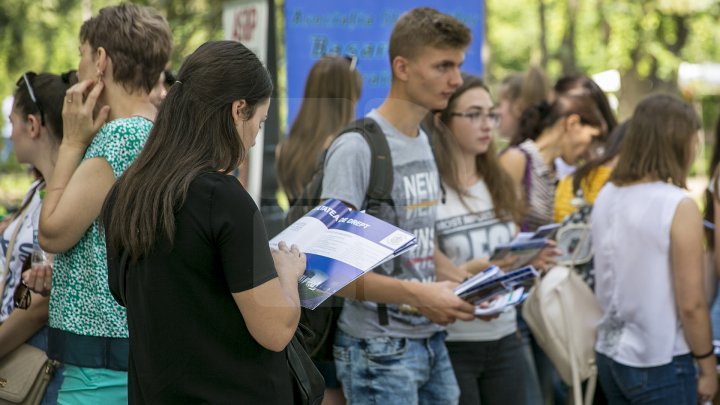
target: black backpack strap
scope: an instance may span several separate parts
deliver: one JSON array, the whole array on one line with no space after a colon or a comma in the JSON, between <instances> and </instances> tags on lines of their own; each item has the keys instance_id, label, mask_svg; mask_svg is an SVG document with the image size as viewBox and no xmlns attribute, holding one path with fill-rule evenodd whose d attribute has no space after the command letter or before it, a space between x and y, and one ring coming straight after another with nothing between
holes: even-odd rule
<instances>
[{"instance_id":1,"label":"black backpack strap","mask_svg":"<svg viewBox=\"0 0 720 405\"><path fill-rule=\"evenodd\" d=\"M392 158L386 136L376 121L367 117L355 121L345 128L340 135L351 132L356 132L362 135L370 147L371 155L370 174L368 188L365 199L365 209L367 213L376 217L380 215L381 205L386 204L390 205L395 216L393 221L397 226L398 220L393 200L391 196L394 180ZM377 303L379 325L387 325L389 321L387 304ZM392 265L399 268L399 260L394 260Z\"/></svg>"},{"instance_id":2,"label":"black backpack strap","mask_svg":"<svg viewBox=\"0 0 720 405\"><path fill-rule=\"evenodd\" d=\"M434 159L436 155L436 149L435 151L434 143L432 137L435 136L440 136L442 135L431 132L429 128L422 122L420 127L425 133L428 137L428 142L430 146ZM441 193L441 203L444 204L446 203L446 191L441 177L438 174L439 189ZM437 161L437 159L434 160Z\"/></svg>"}]
</instances>

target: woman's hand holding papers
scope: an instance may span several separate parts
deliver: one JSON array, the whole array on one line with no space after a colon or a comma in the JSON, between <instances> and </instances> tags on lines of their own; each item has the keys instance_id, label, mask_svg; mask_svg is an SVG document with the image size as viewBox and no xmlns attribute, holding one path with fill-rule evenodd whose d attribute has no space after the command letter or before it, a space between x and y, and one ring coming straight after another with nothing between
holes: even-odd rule
<instances>
[{"instance_id":1,"label":"woman's hand holding papers","mask_svg":"<svg viewBox=\"0 0 720 405\"><path fill-rule=\"evenodd\" d=\"M555 240L547 240L547 246L540 251L540 252L530 264L541 273L543 274L549 270L557 264L557 259L562 253L557 247Z\"/></svg>"}]
</instances>

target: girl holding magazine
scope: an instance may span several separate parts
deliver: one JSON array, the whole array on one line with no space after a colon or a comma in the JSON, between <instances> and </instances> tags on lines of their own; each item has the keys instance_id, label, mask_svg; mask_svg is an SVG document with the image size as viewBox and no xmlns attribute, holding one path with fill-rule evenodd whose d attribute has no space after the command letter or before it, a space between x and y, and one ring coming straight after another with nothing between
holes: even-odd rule
<instances>
[{"instance_id":1,"label":"girl holding magazine","mask_svg":"<svg viewBox=\"0 0 720 405\"><path fill-rule=\"evenodd\" d=\"M600 383L611 404L657 403L690 404L711 402L717 389L716 361L711 340L710 322L704 290L703 225L698 205L684 192L687 176L697 148L699 120L692 106L668 95L651 95L638 105L631 120L616 168L595 201L592 219L592 236L596 273L596 293L603 315L598 325L598 337L595 345Z\"/></svg>"},{"instance_id":2,"label":"girl holding magazine","mask_svg":"<svg viewBox=\"0 0 720 405\"><path fill-rule=\"evenodd\" d=\"M435 256L439 277L459 281L490 266L489 256L495 246L510 242L517 231L516 223L522 218L522 204L513 181L498 163L491 133L497 126L500 120L488 90L480 78L463 74L463 84L451 97L446 109L426 119L425 126L431 132L438 168L447 194L445 202L439 205L435 229L439 246ZM529 393L534 389L537 396L538 385L523 350L522 341L517 335L516 310L511 309L497 317L467 322L457 322L448 326L447 346L461 391L460 404L527 404ZM543 251L533 263L537 268L548 268L554 264L555 248L551 246ZM496 264L506 270L512 267L513 258Z\"/></svg>"}]
</instances>

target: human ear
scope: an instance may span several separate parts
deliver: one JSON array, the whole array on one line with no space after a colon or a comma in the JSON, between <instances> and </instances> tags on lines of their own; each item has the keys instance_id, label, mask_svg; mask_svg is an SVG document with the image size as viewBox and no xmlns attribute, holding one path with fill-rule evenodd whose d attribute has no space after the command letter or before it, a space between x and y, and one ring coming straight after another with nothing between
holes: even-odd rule
<instances>
[{"instance_id":1,"label":"human ear","mask_svg":"<svg viewBox=\"0 0 720 405\"><path fill-rule=\"evenodd\" d=\"M249 119L247 111L248 104L244 99L240 99L233 102L231 108L232 118L236 125L240 125L240 123Z\"/></svg>"},{"instance_id":2,"label":"human ear","mask_svg":"<svg viewBox=\"0 0 720 405\"><path fill-rule=\"evenodd\" d=\"M98 47L94 54L95 58L94 59L97 71L98 78L102 78L104 75L107 68L108 62L109 64L109 59L108 55L106 51L103 47Z\"/></svg>"},{"instance_id":3,"label":"human ear","mask_svg":"<svg viewBox=\"0 0 720 405\"><path fill-rule=\"evenodd\" d=\"M28 127L29 131L29 135L31 139L35 139L39 138L40 134L41 126L41 122L39 118L32 114L28 114L27 119Z\"/></svg>"},{"instance_id":4,"label":"human ear","mask_svg":"<svg viewBox=\"0 0 720 405\"><path fill-rule=\"evenodd\" d=\"M566 131L570 131L576 129L577 129L582 126L582 123L579 115L577 114L572 114L565 118L565 127Z\"/></svg>"},{"instance_id":5,"label":"human ear","mask_svg":"<svg viewBox=\"0 0 720 405\"><path fill-rule=\"evenodd\" d=\"M401 56L396 56L392 62L392 67L395 77L402 81L408 81L408 63L409 61L405 58Z\"/></svg>"}]
</instances>

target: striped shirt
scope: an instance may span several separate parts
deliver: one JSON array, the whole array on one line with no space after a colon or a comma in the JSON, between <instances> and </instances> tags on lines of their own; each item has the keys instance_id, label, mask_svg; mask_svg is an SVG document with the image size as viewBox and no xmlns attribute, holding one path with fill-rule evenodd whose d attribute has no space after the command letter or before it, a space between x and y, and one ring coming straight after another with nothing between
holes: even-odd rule
<instances>
[{"instance_id":1,"label":"striped shirt","mask_svg":"<svg viewBox=\"0 0 720 405\"><path fill-rule=\"evenodd\" d=\"M527 140L516 147L528 157L527 164L529 166L526 170L523 179L523 187L528 205L528 212L521 225L521 231L534 231L540 226L553 222L553 214L555 195L555 190L557 181L552 171L545 162L536 144L533 140Z\"/></svg>"}]
</instances>

